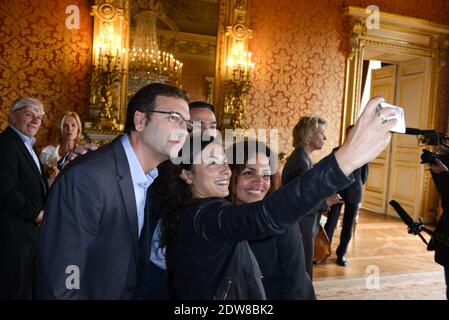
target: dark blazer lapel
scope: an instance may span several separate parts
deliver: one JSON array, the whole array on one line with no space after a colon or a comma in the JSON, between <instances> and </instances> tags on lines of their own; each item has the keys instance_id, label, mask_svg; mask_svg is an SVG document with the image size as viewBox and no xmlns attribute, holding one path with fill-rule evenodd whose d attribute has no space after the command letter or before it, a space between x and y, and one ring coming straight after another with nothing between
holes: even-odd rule
<instances>
[{"instance_id":1,"label":"dark blazer lapel","mask_svg":"<svg viewBox=\"0 0 449 320\"><path fill-rule=\"evenodd\" d=\"M24 143L20 137L14 130L9 127L7 129L10 133L14 140L18 146L19 149L27 160L29 164L33 169L34 172L41 183L41 185L43 189L43 193L45 194L47 190L43 175L42 175L30 153Z\"/></svg>"},{"instance_id":2,"label":"dark blazer lapel","mask_svg":"<svg viewBox=\"0 0 449 320\"><path fill-rule=\"evenodd\" d=\"M117 177L122 199L125 206L125 211L129 225L133 240L135 257L137 261L138 255L138 223L136 203L133 184L131 174L129 167L129 164L127 160L126 154L120 140L121 136L112 141L112 146L115 153L116 161Z\"/></svg>"}]
</instances>

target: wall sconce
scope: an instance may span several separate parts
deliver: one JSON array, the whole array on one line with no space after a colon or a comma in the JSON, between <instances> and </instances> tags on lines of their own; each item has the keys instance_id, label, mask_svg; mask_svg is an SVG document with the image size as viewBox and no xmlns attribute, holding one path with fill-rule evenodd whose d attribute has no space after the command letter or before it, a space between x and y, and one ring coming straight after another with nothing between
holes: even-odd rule
<instances>
[{"instance_id":1,"label":"wall sconce","mask_svg":"<svg viewBox=\"0 0 449 320\"><path fill-rule=\"evenodd\" d=\"M252 86L254 64L251 60L252 56L248 49L249 40L252 36L252 31L247 27L248 21L247 17L248 9L248 5L247 1L237 0L235 2L233 13L231 18L232 24L226 27L226 46L227 60L224 82L224 104L223 125L229 126L233 129L246 129L245 118L245 109L247 96Z\"/></svg>"},{"instance_id":2,"label":"wall sconce","mask_svg":"<svg viewBox=\"0 0 449 320\"><path fill-rule=\"evenodd\" d=\"M121 47L121 37L114 34L113 26L110 24L107 37L101 32L98 42L94 44L94 62L92 66L91 88L92 92L91 96L92 102L100 107L100 116L97 120L94 125L98 130L115 131L120 129L116 118L114 114L116 110L116 101L118 86L122 76L123 70L121 59L122 52Z\"/></svg>"},{"instance_id":3,"label":"wall sconce","mask_svg":"<svg viewBox=\"0 0 449 320\"><path fill-rule=\"evenodd\" d=\"M120 91L123 86L123 77L125 73L123 66L126 58L126 50L122 49L126 47L126 41L123 43L122 32L124 10L119 8L115 5L113 0L97 0L96 5L92 6L91 15L94 15L94 29L92 61L91 80L91 92L90 96L91 114L94 118L94 121L85 123L86 131L92 139L102 139L97 135L109 135L106 139L111 139L123 130L123 125L120 120L121 112L117 106L122 104Z\"/></svg>"},{"instance_id":4,"label":"wall sconce","mask_svg":"<svg viewBox=\"0 0 449 320\"><path fill-rule=\"evenodd\" d=\"M244 122L245 118L245 110L246 98L252 86L252 80L254 64L251 61L251 52L245 52L243 43L238 43L232 49L233 55L229 58L227 66L229 73L228 77L225 81L225 114L229 114L231 118L230 120L232 129L246 129L246 126Z\"/></svg>"}]
</instances>

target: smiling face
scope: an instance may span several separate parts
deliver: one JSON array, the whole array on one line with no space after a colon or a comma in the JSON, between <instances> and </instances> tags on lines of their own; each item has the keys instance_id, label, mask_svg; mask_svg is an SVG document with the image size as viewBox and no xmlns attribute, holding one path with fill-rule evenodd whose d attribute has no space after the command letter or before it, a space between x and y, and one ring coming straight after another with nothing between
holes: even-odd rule
<instances>
[{"instance_id":1,"label":"smiling face","mask_svg":"<svg viewBox=\"0 0 449 320\"><path fill-rule=\"evenodd\" d=\"M10 122L13 126L24 134L30 137L34 137L38 131L42 123L43 115L39 111L37 107L28 106L16 111L11 114L10 118Z\"/></svg>"},{"instance_id":2,"label":"smiling face","mask_svg":"<svg viewBox=\"0 0 449 320\"><path fill-rule=\"evenodd\" d=\"M231 174L229 167L228 167L225 153L221 145L214 143L209 143L203 150L203 151L194 157L193 167L192 171L183 171L184 174L181 176L187 183L192 185L192 193L195 198L220 197L221 199L229 195L229 185Z\"/></svg>"},{"instance_id":3,"label":"smiling face","mask_svg":"<svg viewBox=\"0 0 449 320\"><path fill-rule=\"evenodd\" d=\"M250 203L262 200L266 195L270 188L271 184L270 175L271 175L271 171L269 163L269 159L264 153L258 153L249 158L247 163L237 178L236 184L234 190L234 195L235 203L238 204Z\"/></svg>"},{"instance_id":4,"label":"smiling face","mask_svg":"<svg viewBox=\"0 0 449 320\"><path fill-rule=\"evenodd\" d=\"M68 141L75 141L78 135L79 129L76 119L72 116L66 116L63 122L62 129L62 138Z\"/></svg>"}]
</instances>

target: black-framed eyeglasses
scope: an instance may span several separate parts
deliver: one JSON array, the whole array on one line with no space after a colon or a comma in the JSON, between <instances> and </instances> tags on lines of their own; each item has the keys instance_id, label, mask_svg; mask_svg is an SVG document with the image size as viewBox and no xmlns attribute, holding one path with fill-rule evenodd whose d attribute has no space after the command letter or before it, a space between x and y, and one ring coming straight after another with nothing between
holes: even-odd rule
<instances>
[{"instance_id":1,"label":"black-framed eyeglasses","mask_svg":"<svg viewBox=\"0 0 449 320\"><path fill-rule=\"evenodd\" d=\"M168 116L168 121L177 125L180 127L184 128L184 125L189 134L193 131L193 122L189 120L186 120L182 115L177 112L173 111L164 111L152 110L154 111L150 111L146 112L147 117L149 120L149 117L148 113L154 113L167 114Z\"/></svg>"}]
</instances>

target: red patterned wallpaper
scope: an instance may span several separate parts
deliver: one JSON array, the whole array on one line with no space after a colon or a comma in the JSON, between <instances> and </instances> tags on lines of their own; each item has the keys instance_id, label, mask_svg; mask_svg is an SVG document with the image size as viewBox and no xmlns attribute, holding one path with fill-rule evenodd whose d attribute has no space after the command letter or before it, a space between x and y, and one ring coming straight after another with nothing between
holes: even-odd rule
<instances>
[{"instance_id":1,"label":"red patterned wallpaper","mask_svg":"<svg viewBox=\"0 0 449 320\"><path fill-rule=\"evenodd\" d=\"M42 127L37 136L39 146L45 145L48 141L52 123L59 113L65 110L73 110L86 115L89 95L88 81L91 58L92 19L89 14L89 9L91 5L88 0L14 0L14 1L0 1L0 129L3 130L7 124L7 117L10 105L17 98L23 96L31 96L41 99L44 103L47 114ZM68 5L78 5L80 12L80 29L68 30L66 26L66 19L69 15L65 13Z\"/></svg>"},{"instance_id":2,"label":"red patterned wallpaper","mask_svg":"<svg viewBox=\"0 0 449 320\"><path fill-rule=\"evenodd\" d=\"M313 0L253 0L251 4L251 24L254 34L251 44L255 65L254 86L250 93L247 119L249 127L258 128L278 128L280 133L280 150L291 153L291 130L301 115L323 115L329 123L326 132L328 140L323 151L316 155L315 159L322 157L338 144L343 104L346 59L345 55L348 45L348 36L344 26L343 9L349 5L363 7L376 3L382 11L426 19L438 23L449 24L449 0L430 1L414 0L371 1ZM446 126L447 115L444 122L441 126Z\"/></svg>"}]
</instances>

